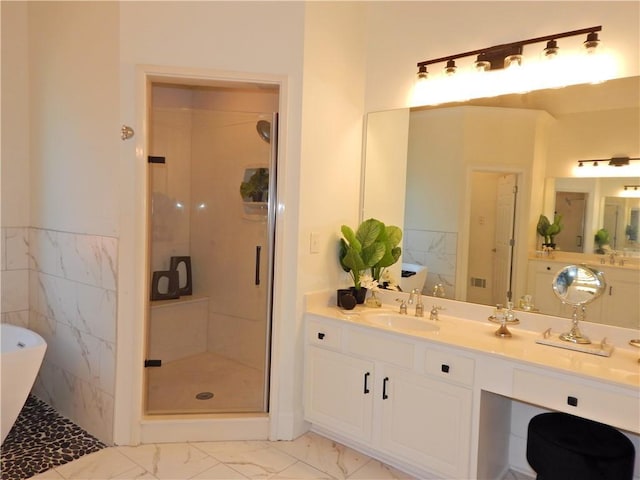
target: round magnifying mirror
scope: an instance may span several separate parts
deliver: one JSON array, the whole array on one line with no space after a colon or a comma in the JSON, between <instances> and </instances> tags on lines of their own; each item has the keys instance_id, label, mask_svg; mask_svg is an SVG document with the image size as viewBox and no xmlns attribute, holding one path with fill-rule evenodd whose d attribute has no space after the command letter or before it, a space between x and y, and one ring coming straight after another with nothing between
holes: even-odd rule
<instances>
[{"instance_id":1,"label":"round magnifying mirror","mask_svg":"<svg viewBox=\"0 0 640 480\"><path fill-rule=\"evenodd\" d=\"M555 295L564 303L574 306L573 317L573 326L571 331L560 335L561 339L575 343L590 343L589 339L582 335L578 327L578 307L581 307L582 315L584 318L585 306L600 296L604 291L606 284L603 274L591 267L584 265L569 265L557 272L553 279L552 286Z\"/></svg>"}]
</instances>

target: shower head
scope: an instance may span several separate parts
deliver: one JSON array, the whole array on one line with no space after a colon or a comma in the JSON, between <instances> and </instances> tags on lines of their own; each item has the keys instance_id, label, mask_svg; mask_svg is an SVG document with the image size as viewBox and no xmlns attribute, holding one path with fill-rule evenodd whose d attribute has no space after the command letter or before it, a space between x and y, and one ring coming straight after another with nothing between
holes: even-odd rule
<instances>
[{"instance_id":1,"label":"shower head","mask_svg":"<svg viewBox=\"0 0 640 480\"><path fill-rule=\"evenodd\" d=\"M265 120L259 120L256 125L256 129L259 135L265 142L270 143L271 123Z\"/></svg>"}]
</instances>

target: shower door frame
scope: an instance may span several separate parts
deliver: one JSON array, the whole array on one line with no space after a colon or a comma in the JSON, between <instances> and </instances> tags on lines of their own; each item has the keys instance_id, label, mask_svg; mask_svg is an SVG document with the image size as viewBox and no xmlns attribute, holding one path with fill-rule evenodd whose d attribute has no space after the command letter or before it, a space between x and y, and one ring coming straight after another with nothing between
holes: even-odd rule
<instances>
[{"instance_id":1,"label":"shower door frame","mask_svg":"<svg viewBox=\"0 0 640 480\"><path fill-rule=\"evenodd\" d=\"M209 333L205 332L198 336L200 339L205 338L205 347L203 352L201 343L197 348L192 341L187 345L182 344L183 348L191 349L191 354L207 352L213 352L219 356L221 355L227 359L234 362L238 365L244 365L249 364L253 369L258 368L253 362L256 362L258 357L251 357L251 359L244 358L244 360L234 359L233 354L222 347L223 353L214 347L212 348L210 344L211 340L211 331L216 332L215 336L220 335L211 324L212 320L212 316L215 317L220 316L229 318L234 317L234 323L243 319L251 324L254 322L248 319L260 321L259 334L264 336L264 341L251 347L257 354L259 351L262 364L262 372L261 379L262 383L261 388L257 388L257 385L252 385L248 393L250 397L256 395L260 392L261 399L259 403L259 408L257 403L252 402L252 406L247 405L241 406L242 402L239 397L236 401L231 402L230 404L223 400L228 406L222 407L214 407L209 405L205 402L195 402L203 404L200 407L193 404L186 406L185 401L188 402L186 398L181 396L182 402L178 402L171 405L171 408L164 403L164 409L158 406L158 402L162 403L163 394L159 392L152 393L153 391L152 384L157 388L170 388L172 392L177 387L170 386L172 382L162 381L156 376L154 381L150 380L157 374L162 376L162 373L157 371L158 368L171 368L170 366L173 360L171 356L165 357L166 351L158 348L158 343L153 341L153 337L150 333L154 324L154 319L152 316L153 306L158 304L151 299L148 304L147 317L147 326L146 330L147 334L147 350L145 358L144 382L145 388L145 415L151 416L164 415L173 415L214 414L221 414L223 413L235 415L241 413L259 414L260 413L268 413L269 397L269 375L270 353L271 323L272 317L271 313L272 303L273 277L273 265L275 234L274 211L274 199L277 195L276 175L277 169L277 112L269 112L252 109L252 111L232 110L227 110L219 111L215 109L210 109L192 106L188 107L181 106L177 108L181 112L190 111L191 118L190 122L189 131L190 142L193 142L193 128L197 121L192 117L196 112L200 112L200 116L204 112L209 115L212 114L216 114L225 116L234 115L235 122L239 122L238 118L244 118L255 117L254 122L259 118L268 118L269 124L268 138L271 139L267 141L268 145L266 149L260 153L260 160L256 160L254 156L256 152L246 153L242 155L245 159L244 162L241 160L235 159L235 163L244 164L245 181L246 179L247 171L252 171L252 168L247 168L247 165L255 165L256 161L261 165L265 166L270 174L268 174L268 182L267 186L268 190L268 197L266 203L267 208L264 214L264 218L256 219L259 214L255 214L252 210L248 211L246 210L247 204L243 205L245 209L240 221L241 226L234 223L235 228L243 228L241 225L248 225L247 222L254 225L260 225L259 229L261 232L258 239L256 239L256 250L255 267L246 265L238 271L237 269L237 264L234 264L234 271L242 272L241 277L245 279L245 282L240 281L242 285L235 285L232 289L235 293L244 290L245 288L250 289L248 279L253 277L253 268L255 271L255 289L260 292L254 300L258 300L258 303L253 310L244 311L244 314L239 314L237 310L231 305L234 305L226 295L220 296L216 299L210 297L216 294L212 292L212 286L205 281L200 283L202 285L195 290L186 297L179 295L179 298L183 301L192 301L198 299L202 299L203 294L207 299L207 305L216 305L216 307L207 308L206 319L206 329ZM150 85L150 89L166 87L181 90L185 88L200 92L205 92L206 96L206 90L210 85L214 88L229 89L233 90L235 86L233 82L216 82L215 84L207 85L193 85L192 83L186 84L182 82L177 82L172 77L169 81L153 79L151 79ZM198 233L194 233L193 229L194 227L193 223L190 223L190 232L188 238L190 239L183 238L178 242L181 244L185 242L189 243L190 247L186 252L181 253L181 255L190 255L192 264L194 261L196 265L200 264L201 272L202 270L211 272L213 269L217 269L219 265L214 265L205 261L207 258L206 254L207 248L204 249L195 247L193 243L194 237L198 237ZM159 150L157 144L153 149L149 141L150 138L156 138L164 136L156 131L157 123L156 125L157 118L153 115L157 115L156 108L158 108L165 113L167 112L166 107L158 107L153 97L149 105L148 113L149 123L148 137L146 143L152 155L164 155L164 152L168 148L171 150L170 146L171 142L167 143L165 141L163 151ZM147 254L151 260L152 267L162 270L168 269L168 265L162 265L158 263L157 253L153 253L156 248L163 249L159 246L163 240L155 238L150 234L148 244L148 250ZM164 170L165 169L177 168L170 165L180 156L179 154L174 157L167 157L166 164L161 167L165 174L169 175L165 181L169 183L164 187L171 190L171 186L176 186L176 181L173 176L172 176L165 172L172 171L173 170ZM147 172L149 189L151 197L157 190L158 186L154 185L153 178L155 178L153 172L156 167L153 162L149 161ZM154 209L152 200L149 200L149 213L148 217L150 220L149 231L155 231L156 227L153 221L162 221L154 216L153 213ZM244 326L236 326L226 333L233 335L239 334L239 337L247 338L245 333L237 333L240 332L245 332L244 327L249 329L253 328L245 323ZM182 161L191 166L187 167L182 166L182 168L186 168L190 171L199 163L195 159L199 156L194 157L194 153L189 149L189 160L182 159ZM199 220L197 226L196 231L201 229L206 230L206 225L212 225L218 222L214 219L210 218L207 220ZM194 174L190 173L187 182L188 186L189 196L193 194L194 184ZM243 83L243 89L247 88L256 92L260 92L262 85L266 88L267 86L263 84L251 86L249 86L245 83ZM185 202L186 197L178 198L186 204L181 208L184 210L194 211L189 201ZM229 173L225 173L224 183L228 183L232 181L232 177ZM206 368L199 361L197 365L193 365L194 372L201 368ZM220 287L224 288L228 285L234 285L232 280L225 285L217 286L214 290L219 290ZM248 258L247 252L246 251L235 260L238 261L242 258ZM208 384L210 390L213 392L215 388L213 384L217 385L217 381ZM171 306L174 308L179 308L179 301L166 306ZM231 224L225 223L222 229L228 231L228 228L234 228L229 226ZM276 86L270 93L275 93L276 99L279 94ZM265 138L260 139L262 140L256 140L260 145L264 145ZM212 155L211 150L212 146L207 146L207 154ZM156 330L156 334L159 334L161 338L166 338L165 335ZM227 143L230 141L224 136L221 143ZM185 354L184 350L179 358L181 362ZM200 198L196 203L206 200L204 198ZM209 126L208 130L211 134L211 129L216 127ZM232 273L227 270L225 275L228 276ZM181 329L190 328L182 324ZM209 197L209 201L219 203L219 201L212 200ZM232 222L238 218L234 216L234 220L228 219L228 221ZM183 385L188 392L189 390L188 385ZM171 393L165 391L164 393L171 396ZM187 222L192 222L188 216L187 218ZM162 157L162 163L165 164L164 157ZM199 164L202 169L202 159ZM241 338L237 340L242 344L242 340ZM252 269L252 271L246 270L248 267ZM262 105L263 108L269 108L265 105ZM149 271L150 278L153 272ZM251 285L253 285L254 279L251 280ZM202 327L202 323L198 322L199 326ZM152 286L151 289L155 290L156 287ZM244 245L245 250L249 245ZM258 330L253 333L258 335ZM194 274L194 280L198 277ZM244 375L240 374L237 376L241 377ZM151 120L152 116L156 120ZM254 128L252 133L256 133ZM178 185L181 180L177 180ZM202 194L202 189L200 189L200 194ZM240 232L235 231L235 235ZM203 277L208 277L205 273ZM252 337L251 332L248 337ZM241 346L239 350L244 350ZM173 107L167 107L171 110ZM179 166L177 170L182 169ZM195 174L197 178L200 175ZM231 252L227 252L227 254L232 254ZM215 395L212 392L211 397ZM273 108L277 108L274 104ZM230 142L232 144L238 142ZM199 174L203 174L202 170ZM208 188L212 188L210 184ZM174 224L173 228L177 228ZM216 393L215 397L219 397ZM243 93L238 94L243 96ZM202 275L199 279L202 280ZM248 158L252 160L245 160ZM263 271L261 273L261 266ZM246 349L247 345L243 347ZM203 393L210 393L206 391ZM232 125L238 125L236 123ZM196 239L196 245L198 242ZM246 293L250 293L247 290ZM195 325L191 325L197 328ZM156 405L153 407L150 405ZM173 302L173 300L168 301ZM202 120L201 117L198 116Z\"/></svg>"},{"instance_id":2,"label":"shower door frame","mask_svg":"<svg viewBox=\"0 0 640 480\"><path fill-rule=\"evenodd\" d=\"M282 317L285 306L280 303L277 293L283 278L278 272L278 258L285 258L283 224L284 202L279 192L271 196L272 221L270 261L273 265L272 285L270 297L271 312L268 413L147 416L144 411L145 378L143 363L147 348L147 326L149 311L148 293L150 288L148 250L150 241L149 187L147 168L149 125L147 112L151 105L151 83L170 82L205 86L217 83L266 84L278 87L278 131L276 176L282 179L286 160L282 143L286 141L286 114L288 106L288 83L286 75L244 73L192 68L145 65L136 65L135 70L135 165L129 169L132 179L129 189L135 203L123 216L131 230L130 238L122 237L119 255L119 267L125 271L118 271L122 295L118 298L116 394L114 401L114 443L121 445L135 445L139 443L266 439L278 437L277 426L271 419L281 415L277 392L280 379L274 344L279 340L276 319ZM130 161L132 156L123 152L123 157ZM272 181L283 185L274 177Z\"/></svg>"}]
</instances>

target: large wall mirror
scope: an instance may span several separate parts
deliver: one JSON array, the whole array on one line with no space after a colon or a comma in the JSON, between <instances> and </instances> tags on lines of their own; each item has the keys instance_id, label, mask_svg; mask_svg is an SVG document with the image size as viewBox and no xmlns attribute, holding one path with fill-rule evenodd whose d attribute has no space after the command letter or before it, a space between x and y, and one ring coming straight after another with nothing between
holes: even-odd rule
<instances>
[{"instance_id":1,"label":"large wall mirror","mask_svg":"<svg viewBox=\"0 0 640 480\"><path fill-rule=\"evenodd\" d=\"M527 264L540 248L542 239L535 232L540 213L552 218L555 212L562 213L565 227L555 240L561 250L588 257L592 264L597 247L594 241L596 231L605 227L610 233L612 249L638 256L638 230L640 199L630 190L624 192L624 185L640 184L639 176L628 176L631 167L610 167L601 162L597 168L587 163L577 171L578 160L601 159L622 155L640 156L640 77L631 77L594 85L583 85L437 106L374 112L367 115L363 170L362 218L377 217L386 223L403 226L403 262L427 265L428 275L423 293L430 295L436 283L444 284L446 297L483 304L505 303L508 294L515 300L527 294Z\"/></svg>"}]
</instances>

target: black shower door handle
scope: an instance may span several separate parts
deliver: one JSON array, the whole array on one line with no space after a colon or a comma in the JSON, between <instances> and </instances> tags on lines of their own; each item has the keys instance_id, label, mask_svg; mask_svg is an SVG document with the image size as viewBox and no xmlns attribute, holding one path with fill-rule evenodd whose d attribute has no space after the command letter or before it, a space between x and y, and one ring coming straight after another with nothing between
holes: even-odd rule
<instances>
[{"instance_id":1,"label":"black shower door handle","mask_svg":"<svg viewBox=\"0 0 640 480\"><path fill-rule=\"evenodd\" d=\"M255 285L260 285L260 264L261 250L261 246L256 246L256 250L255 271Z\"/></svg>"}]
</instances>

